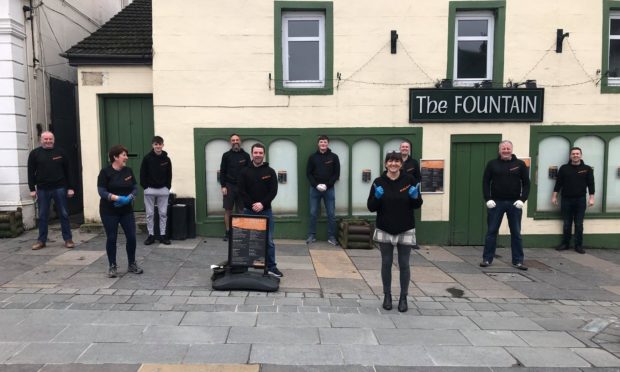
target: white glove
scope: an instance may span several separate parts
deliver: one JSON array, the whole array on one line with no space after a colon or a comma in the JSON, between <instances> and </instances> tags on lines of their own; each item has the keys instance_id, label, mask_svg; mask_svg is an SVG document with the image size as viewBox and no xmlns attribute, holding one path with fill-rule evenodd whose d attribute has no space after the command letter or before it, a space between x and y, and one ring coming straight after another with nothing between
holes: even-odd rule
<instances>
[{"instance_id":1,"label":"white glove","mask_svg":"<svg viewBox=\"0 0 620 372\"><path fill-rule=\"evenodd\" d=\"M325 184L318 184L316 187L317 190L321 192L322 192L326 191L327 187Z\"/></svg>"},{"instance_id":2,"label":"white glove","mask_svg":"<svg viewBox=\"0 0 620 372\"><path fill-rule=\"evenodd\" d=\"M496 203L492 200L490 200L486 202L486 205L488 209L491 209L496 207Z\"/></svg>"},{"instance_id":3,"label":"white glove","mask_svg":"<svg viewBox=\"0 0 620 372\"><path fill-rule=\"evenodd\" d=\"M516 200L518 201L514 201L516 202L512 204L518 209L522 209L524 205L524 204L521 200Z\"/></svg>"}]
</instances>

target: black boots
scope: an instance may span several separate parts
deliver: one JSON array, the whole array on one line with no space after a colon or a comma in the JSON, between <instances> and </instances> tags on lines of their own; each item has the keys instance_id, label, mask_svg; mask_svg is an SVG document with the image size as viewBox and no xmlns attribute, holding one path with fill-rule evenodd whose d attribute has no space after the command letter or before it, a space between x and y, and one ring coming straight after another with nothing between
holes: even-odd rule
<instances>
[{"instance_id":1,"label":"black boots","mask_svg":"<svg viewBox=\"0 0 620 372\"><path fill-rule=\"evenodd\" d=\"M405 295L401 295L399 299L398 310L400 312L406 312L408 309L407 298Z\"/></svg>"},{"instance_id":2,"label":"black boots","mask_svg":"<svg viewBox=\"0 0 620 372\"><path fill-rule=\"evenodd\" d=\"M387 293L384 295L384 299L382 307L386 310L391 310L392 308L392 300L391 293Z\"/></svg>"}]
</instances>

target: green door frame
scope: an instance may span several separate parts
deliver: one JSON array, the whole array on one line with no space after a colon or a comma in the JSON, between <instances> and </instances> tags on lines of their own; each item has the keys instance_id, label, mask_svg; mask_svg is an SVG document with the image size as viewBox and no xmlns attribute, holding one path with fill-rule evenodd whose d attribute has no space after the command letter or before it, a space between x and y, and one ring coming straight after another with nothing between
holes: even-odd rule
<instances>
[{"instance_id":1,"label":"green door frame","mask_svg":"<svg viewBox=\"0 0 620 372\"><path fill-rule=\"evenodd\" d=\"M120 143L127 147L131 155L135 154L135 159L132 161L133 165L132 169L139 185L139 175L141 160L151 149L151 140L154 135L154 123L152 95L148 94L106 94L97 96L98 101L99 119L99 139L101 147L100 160L100 169L109 163L108 156L108 150L112 145ZM121 138L121 133L116 133L114 143L109 143L108 139L110 135L114 135L107 126L108 121L107 116L107 106L106 101L110 99L125 99L130 100L129 108L132 101L140 100L135 110L130 109L126 118L119 118L119 121L123 119L128 121L130 128L128 129L130 138L125 139ZM144 210L144 204L142 196L142 189L138 186L138 196L134 202L134 210L139 211ZM133 125L134 122L139 122L140 125ZM128 144L133 142L134 146Z\"/></svg>"},{"instance_id":2,"label":"green door frame","mask_svg":"<svg viewBox=\"0 0 620 372\"><path fill-rule=\"evenodd\" d=\"M381 146L381 153L385 152L384 145L387 141L398 137L407 139L412 142L413 150L413 157L419 159L421 155L422 137L422 127L407 127L393 128L376 127L372 128L289 128L194 128L194 135L196 194L196 215L197 231L200 235L209 236L220 236L224 229L222 216L207 216L207 204L205 146L213 140L223 140L228 141L230 134L235 133L239 134L243 140L247 138L255 138L261 140L268 153L270 144L277 140L285 139L294 142L297 146L298 156L297 160L298 174L298 216L276 217L277 228L275 232L276 238L305 238L309 217L308 182L305 175L307 157L316 150L316 138L322 134L328 135L332 141L337 140L345 142L349 149L349 157L351 161L353 145L360 140L368 139L378 142ZM348 201L349 208L348 216L351 216L351 192ZM369 214L365 216L355 216L361 218L374 219L374 215ZM351 191L351 176L348 187ZM319 219L319 223L324 223L324 219ZM376 161L381 163L382 159Z\"/></svg>"},{"instance_id":3,"label":"green door frame","mask_svg":"<svg viewBox=\"0 0 620 372\"><path fill-rule=\"evenodd\" d=\"M457 198L462 195L458 194L459 186L456 172L459 170L454 166L457 162L456 144L463 143L499 143L502 139L502 134L475 134L471 135L452 135L451 138L450 169L450 210L449 215L450 223L449 244L456 244L460 242L455 242L455 235L457 219L456 216L457 210L456 206ZM482 185L482 179L480 179L480 186ZM480 193L482 194L482 191L480 187ZM470 242L469 236L467 241Z\"/></svg>"}]
</instances>

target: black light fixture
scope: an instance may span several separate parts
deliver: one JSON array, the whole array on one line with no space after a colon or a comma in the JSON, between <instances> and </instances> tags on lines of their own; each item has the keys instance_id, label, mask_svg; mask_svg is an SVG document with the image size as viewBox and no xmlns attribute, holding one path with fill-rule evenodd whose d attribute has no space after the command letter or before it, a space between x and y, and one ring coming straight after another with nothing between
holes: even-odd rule
<instances>
[{"instance_id":1,"label":"black light fixture","mask_svg":"<svg viewBox=\"0 0 620 372\"><path fill-rule=\"evenodd\" d=\"M563 29L557 29L556 32L556 53L562 53L562 46L564 38L569 37L569 33L568 32L566 33L563 32Z\"/></svg>"},{"instance_id":2,"label":"black light fixture","mask_svg":"<svg viewBox=\"0 0 620 372\"><path fill-rule=\"evenodd\" d=\"M437 82L435 85L436 88L444 89L448 89L453 87L452 79L442 79L441 81L437 81Z\"/></svg>"},{"instance_id":3,"label":"black light fixture","mask_svg":"<svg viewBox=\"0 0 620 372\"><path fill-rule=\"evenodd\" d=\"M396 30L391 30L390 38L391 42L391 54L396 54L397 52L397 43L398 35Z\"/></svg>"},{"instance_id":4,"label":"black light fixture","mask_svg":"<svg viewBox=\"0 0 620 372\"><path fill-rule=\"evenodd\" d=\"M492 81L490 80L483 80L479 85L480 88L487 89L492 88Z\"/></svg>"},{"instance_id":5,"label":"black light fixture","mask_svg":"<svg viewBox=\"0 0 620 372\"><path fill-rule=\"evenodd\" d=\"M525 85L526 88L529 89L533 89L537 88L537 84L536 80L526 80Z\"/></svg>"}]
</instances>

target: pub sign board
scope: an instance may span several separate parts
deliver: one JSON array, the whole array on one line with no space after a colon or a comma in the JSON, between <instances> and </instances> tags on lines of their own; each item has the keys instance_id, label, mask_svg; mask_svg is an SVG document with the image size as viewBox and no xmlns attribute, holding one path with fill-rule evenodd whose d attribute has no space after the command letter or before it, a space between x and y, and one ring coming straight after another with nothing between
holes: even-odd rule
<instances>
[{"instance_id":1,"label":"pub sign board","mask_svg":"<svg viewBox=\"0 0 620 372\"><path fill-rule=\"evenodd\" d=\"M455 88L449 89L427 88L411 88L410 93L409 123L428 122L543 122L544 88L524 89L509 88L501 89L480 89Z\"/></svg>"}]
</instances>

